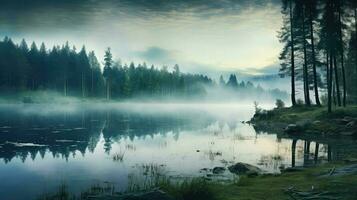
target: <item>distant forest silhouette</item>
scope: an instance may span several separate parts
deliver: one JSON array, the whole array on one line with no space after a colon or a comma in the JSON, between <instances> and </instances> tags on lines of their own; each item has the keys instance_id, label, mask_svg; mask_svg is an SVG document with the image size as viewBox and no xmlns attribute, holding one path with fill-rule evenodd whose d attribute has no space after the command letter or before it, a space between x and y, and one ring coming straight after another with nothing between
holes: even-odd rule
<instances>
[{"instance_id":1,"label":"distant forest silhouette","mask_svg":"<svg viewBox=\"0 0 357 200\"><path fill-rule=\"evenodd\" d=\"M26 91L38 91L49 90L58 92L66 96L72 96L85 98L92 97L97 97L109 99L118 99L142 96L157 97L177 96L184 97L201 97L206 94L210 88L225 88L243 95L249 92L254 92L257 96L264 93L281 98L288 96L285 92L278 90L264 90L261 86L256 86L250 82L238 81L235 75L231 74L227 82L221 77L220 82L218 84L207 76L199 74L182 73L178 65L174 65L173 70L170 70L166 65L159 69L153 65L147 67L146 63L136 65L132 62L128 65L113 60L113 56L109 47L105 52L104 60L101 65L93 51L87 53L86 48L83 46L78 52L76 47L70 47L68 42L61 46L54 46L52 49L48 50L43 42L39 47L33 42L29 47L24 39L19 45L15 44L10 38L6 37L0 43L0 90L5 94L14 94Z\"/></svg>"}]
</instances>

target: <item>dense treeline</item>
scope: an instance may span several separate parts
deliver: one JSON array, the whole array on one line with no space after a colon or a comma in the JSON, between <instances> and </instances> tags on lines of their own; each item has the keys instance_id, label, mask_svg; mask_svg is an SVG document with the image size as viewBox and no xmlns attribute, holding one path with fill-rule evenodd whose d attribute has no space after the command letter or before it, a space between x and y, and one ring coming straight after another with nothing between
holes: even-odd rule
<instances>
[{"instance_id":1,"label":"dense treeline","mask_svg":"<svg viewBox=\"0 0 357 200\"><path fill-rule=\"evenodd\" d=\"M30 90L53 90L63 92L64 96L71 95L77 96L100 95L101 89L104 84L99 64L93 52L89 52L88 56L84 47L77 53L75 47L70 48L67 42L63 47L55 46L50 50L47 50L43 42L39 49L34 42L29 48L24 39L19 45L15 45L10 38L6 37L0 44L0 86L1 90L9 92L18 92Z\"/></svg>"},{"instance_id":2,"label":"dense treeline","mask_svg":"<svg viewBox=\"0 0 357 200\"><path fill-rule=\"evenodd\" d=\"M112 59L112 55L109 48L108 48L105 53L103 74L106 84L106 95L107 99L114 98L118 98L138 96L168 96L179 95L183 97L201 95L205 93L205 86L213 86L213 81L209 78L207 76L196 74L181 73L178 65L174 65L174 70L170 72L167 66L164 66L160 69L155 68L155 66L148 67L145 63L135 66L132 61L129 65L125 64L123 65L119 62L114 62Z\"/></svg>"},{"instance_id":3,"label":"dense treeline","mask_svg":"<svg viewBox=\"0 0 357 200\"><path fill-rule=\"evenodd\" d=\"M133 62L129 64L123 64L119 61L114 61L109 47L105 52L103 64L103 71L100 63L93 51L87 53L84 46L78 53L75 47L69 47L68 43L61 46L55 46L51 49L47 49L44 43L41 44L39 49L34 42L29 47L24 39L19 45L15 44L10 38L6 37L3 41L0 41L0 89L2 93L15 94L25 91L37 91L46 90L57 91L65 96L88 97L97 97L109 99L117 99L135 97L201 97L211 91L211 96L220 96L216 99L223 99L218 92L223 90L234 95L247 96L259 98L265 97L286 99L286 93L277 89L273 90L265 90L259 86L255 86L250 82L238 82L235 75L230 75L229 79L226 83L221 75L220 84L216 84L213 80L206 76L198 74L181 73L178 64L170 71L166 65L159 69L152 65L149 67L145 63L136 65Z\"/></svg>"},{"instance_id":4,"label":"dense treeline","mask_svg":"<svg viewBox=\"0 0 357 200\"><path fill-rule=\"evenodd\" d=\"M357 45L356 41L357 27L356 23L357 15L356 0L282 0L283 25L279 37L284 46L280 55L281 63L281 75L287 75L291 76L291 100L293 105L297 104L296 96L297 92L296 86L301 82L295 82L301 80L302 84L304 101L307 106L312 104L311 96L314 95L314 102L320 106L320 91L327 91L327 98L328 110L331 111L332 102L336 102L338 106L346 106L347 101L352 102L357 100L357 84L356 80L357 72L357 63L356 59Z\"/></svg>"},{"instance_id":5,"label":"dense treeline","mask_svg":"<svg viewBox=\"0 0 357 200\"><path fill-rule=\"evenodd\" d=\"M0 44L0 89L4 92L14 92L44 90L52 90L60 92L65 96L96 97L118 98L131 97L141 95L155 95L164 96L176 94L183 95L197 95L205 92L204 87L213 84L212 80L206 76L181 73L178 65L174 65L174 71L169 72L168 67L164 66L159 70L153 66L147 67L145 63L136 66L132 63L123 65L119 62L114 62L109 48L105 53L104 68L102 72L100 63L93 52L87 53L84 46L78 53L75 47L70 48L68 43L62 46L54 46L51 50L46 49L45 44L41 44L40 48L33 42L29 48L24 39L19 45L14 44L10 38L6 37Z\"/></svg>"}]
</instances>

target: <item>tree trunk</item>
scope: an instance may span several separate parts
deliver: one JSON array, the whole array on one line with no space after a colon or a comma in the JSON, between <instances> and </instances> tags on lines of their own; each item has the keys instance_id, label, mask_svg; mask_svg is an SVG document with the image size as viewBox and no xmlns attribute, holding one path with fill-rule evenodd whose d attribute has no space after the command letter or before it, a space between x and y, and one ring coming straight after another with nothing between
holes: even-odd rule
<instances>
[{"instance_id":1,"label":"tree trunk","mask_svg":"<svg viewBox=\"0 0 357 200\"><path fill-rule=\"evenodd\" d=\"M332 52L328 53L327 57L331 57L327 60L329 60L329 64L327 66L327 74L328 78L327 76L328 88L328 113L331 113L332 111L331 106L332 108L332 97L331 99L332 91L332 67L333 69L332 57L333 57L331 53Z\"/></svg>"},{"instance_id":2,"label":"tree trunk","mask_svg":"<svg viewBox=\"0 0 357 200\"><path fill-rule=\"evenodd\" d=\"M109 77L107 80L107 85L106 83L107 87L106 90L107 90L106 94L107 92L107 100L110 100L111 95L110 92L110 88L111 82Z\"/></svg>"},{"instance_id":3,"label":"tree trunk","mask_svg":"<svg viewBox=\"0 0 357 200\"><path fill-rule=\"evenodd\" d=\"M356 7L355 7L354 11L355 17L354 15L355 19L355 37L357 41L357 7ZM355 72L357 72L357 42L355 42L356 46L355 47ZM355 83L351 83L354 84L356 85L357 81L353 82ZM356 6L356 4L354 5ZM356 80L355 78L354 80Z\"/></svg>"},{"instance_id":4,"label":"tree trunk","mask_svg":"<svg viewBox=\"0 0 357 200\"><path fill-rule=\"evenodd\" d=\"M109 100L109 82L107 79L106 84L106 99Z\"/></svg>"},{"instance_id":5,"label":"tree trunk","mask_svg":"<svg viewBox=\"0 0 357 200\"><path fill-rule=\"evenodd\" d=\"M291 147L292 159L291 157L292 161L292 165L291 163L292 167L295 167L295 163L296 151L296 146L297 140L294 139L292 142L292 149Z\"/></svg>"},{"instance_id":6,"label":"tree trunk","mask_svg":"<svg viewBox=\"0 0 357 200\"><path fill-rule=\"evenodd\" d=\"M85 77L83 72L82 71L81 78L81 84L82 98L86 97L85 96Z\"/></svg>"},{"instance_id":7,"label":"tree trunk","mask_svg":"<svg viewBox=\"0 0 357 200\"><path fill-rule=\"evenodd\" d=\"M315 165L317 163L318 159L319 145L320 144L316 142L315 146L314 159Z\"/></svg>"},{"instance_id":8,"label":"tree trunk","mask_svg":"<svg viewBox=\"0 0 357 200\"><path fill-rule=\"evenodd\" d=\"M341 97L339 83L338 70L337 65L336 56L334 56L334 65L335 79L336 91L337 101L339 108L341 105Z\"/></svg>"},{"instance_id":9,"label":"tree trunk","mask_svg":"<svg viewBox=\"0 0 357 200\"><path fill-rule=\"evenodd\" d=\"M337 105L336 100L336 87L335 80L334 82L332 78L332 92L333 104L336 108Z\"/></svg>"},{"instance_id":10,"label":"tree trunk","mask_svg":"<svg viewBox=\"0 0 357 200\"><path fill-rule=\"evenodd\" d=\"M295 90L295 70L294 46L294 39L293 22L292 5L292 1L290 1L290 23L291 41L291 96L292 106L294 106L296 105Z\"/></svg>"},{"instance_id":11,"label":"tree trunk","mask_svg":"<svg viewBox=\"0 0 357 200\"><path fill-rule=\"evenodd\" d=\"M305 103L308 107L309 106L311 105L309 91L309 79L307 65L307 57L306 40L305 22L305 8L303 8L303 22L302 20L303 42L304 58L303 75L304 83Z\"/></svg>"},{"instance_id":12,"label":"tree trunk","mask_svg":"<svg viewBox=\"0 0 357 200\"><path fill-rule=\"evenodd\" d=\"M343 87L343 103L342 101L343 107L346 107L347 90L346 85L346 77L345 73L344 58L343 59L344 55L343 51L342 49L341 58L341 67L342 71Z\"/></svg>"},{"instance_id":13,"label":"tree trunk","mask_svg":"<svg viewBox=\"0 0 357 200\"><path fill-rule=\"evenodd\" d=\"M310 143L309 141L305 141L304 144L304 161L303 165L306 166L307 166L309 162L310 148Z\"/></svg>"},{"instance_id":14,"label":"tree trunk","mask_svg":"<svg viewBox=\"0 0 357 200\"><path fill-rule=\"evenodd\" d=\"M67 78L65 74L64 77L64 89L63 87L64 91L64 95L66 98L67 94Z\"/></svg>"},{"instance_id":15,"label":"tree trunk","mask_svg":"<svg viewBox=\"0 0 357 200\"><path fill-rule=\"evenodd\" d=\"M346 107L346 98L347 94L346 85L346 77L345 73L344 58L344 51L343 38L342 29L341 12L341 5L339 5L339 14L338 12L339 18L339 32L340 42L341 60L341 64L343 87L343 106Z\"/></svg>"},{"instance_id":16,"label":"tree trunk","mask_svg":"<svg viewBox=\"0 0 357 200\"><path fill-rule=\"evenodd\" d=\"M94 94L94 71L92 66L91 68L91 95L93 98Z\"/></svg>"},{"instance_id":17,"label":"tree trunk","mask_svg":"<svg viewBox=\"0 0 357 200\"><path fill-rule=\"evenodd\" d=\"M310 31L312 55L313 70L314 86L315 97L315 101L317 105L321 105L319 98L319 93L318 88L317 77L316 64L315 47L314 43L313 24L312 14L312 10L310 8L310 20L309 18L310 24Z\"/></svg>"}]
</instances>

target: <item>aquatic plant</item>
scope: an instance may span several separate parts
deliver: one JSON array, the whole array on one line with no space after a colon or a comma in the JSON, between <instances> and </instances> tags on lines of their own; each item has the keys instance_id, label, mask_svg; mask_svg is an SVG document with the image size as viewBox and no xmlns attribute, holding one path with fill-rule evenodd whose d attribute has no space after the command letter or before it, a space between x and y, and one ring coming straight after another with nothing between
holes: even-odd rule
<instances>
[{"instance_id":1,"label":"aquatic plant","mask_svg":"<svg viewBox=\"0 0 357 200\"><path fill-rule=\"evenodd\" d=\"M114 155L112 157L113 161L118 162L123 162L124 157L125 153L126 152L117 152L119 153L114 153Z\"/></svg>"},{"instance_id":2,"label":"aquatic plant","mask_svg":"<svg viewBox=\"0 0 357 200\"><path fill-rule=\"evenodd\" d=\"M42 195L37 199L39 200L75 200L76 198L76 196L75 195L71 195L66 184L62 184L57 188L59 189L55 192L51 194L52 193L49 193Z\"/></svg>"},{"instance_id":3,"label":"aquatic plant","mask_svg":"<svg viewBox=\"0 0 357 200\"><path fill-rule=\"evenodd\" d=\"M214 184L208 182L202 178L187 179L180 181L174 181L170 180L167 176L163 176L158 182L145 189L140 188L128 188L128 190L120 192L116 192L115 188L112 184L108 183L102 184L98 184L94 185L85 191L81 192L81 195L76 195L69 192L68 187L64 184L59 187L57 192L50 194L46 194L39 197L38 200L75 200L98 199L117 199L115 198L121 199L125 197L124 199L129 199L131 195L135 196L135 199L138 199L137 194L144 193L147 191L154 191L159 190L170 196L174 199L181 200L213 200L217 199L213 189ZM139 181L135 184L139 185Z\"/></svg>"},{"instance_id":4,"label":"aquatic plant","mask_svg":"<svg viewBox=\"0 0 357 200\"><path fill-rule=\"evenodd\" d=\"M163 184L165 184L170 181L168 175L167 177L167 172L164 165L160 164L152 163L148 163L146 164L138 165L136 166L139 171L139 173L132 173L128 175L128 186L126 190L126 191L131 192L146 190L158 187Z\"/></svg>"}]
</instances>

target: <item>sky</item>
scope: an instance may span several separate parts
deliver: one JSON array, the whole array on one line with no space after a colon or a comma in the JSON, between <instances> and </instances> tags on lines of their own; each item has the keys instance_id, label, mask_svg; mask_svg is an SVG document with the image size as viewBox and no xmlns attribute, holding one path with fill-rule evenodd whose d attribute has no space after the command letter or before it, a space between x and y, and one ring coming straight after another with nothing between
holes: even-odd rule
<instances>
[{"instance_id":1,"label":"sky","mask_svg":"<svg viewBox=\"0 0 357 200\"><path fill-rule=\"evenodd\" d=\"M67 41L79 49L85 44L87 50L94 50L99 59L103 59L104 51L107 47L111 48L114 58L124 63L134 62L139 63L145 62L149 65L154 64L158 66L166 65L170 67L177 63L182 71L195 72L206 72L239 71L254 74L267 71L271 72L278 71L278 57L281 46L277 37L282 21L279 0L61 0L2 0L0 8L0 37L9 36L18 42L24 37L29 44L33 41L37 43L44 42L49 46L56 44L62 44Z\"/></svg>"}]
</instances>

